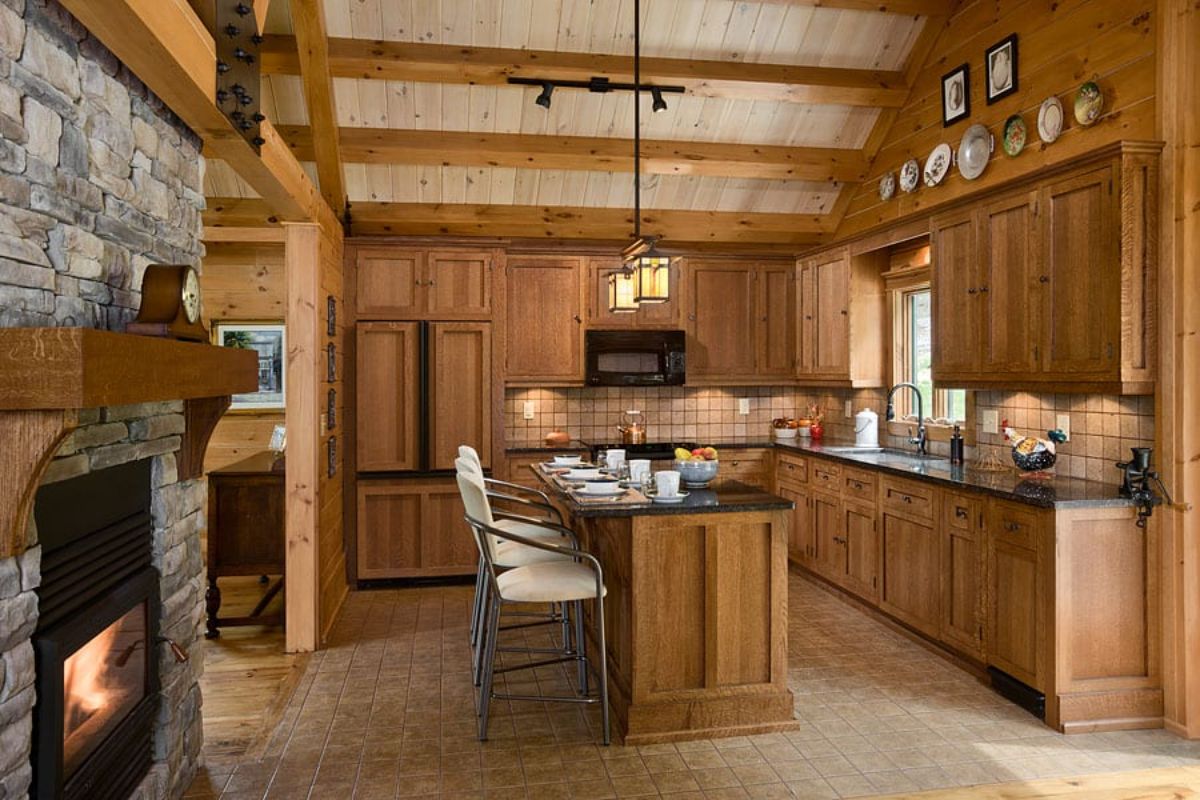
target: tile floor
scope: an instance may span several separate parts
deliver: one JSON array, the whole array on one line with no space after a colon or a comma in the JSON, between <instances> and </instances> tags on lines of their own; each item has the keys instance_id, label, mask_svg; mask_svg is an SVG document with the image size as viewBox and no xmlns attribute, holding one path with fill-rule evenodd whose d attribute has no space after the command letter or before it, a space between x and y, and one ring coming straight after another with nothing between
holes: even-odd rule
<instances>
[{"instance_id":1,"label":"tile floor","mask_svg":"<svg viewBox=\"0 0 1200 800\"><path fill-rule=\"evenodd\" d=\"M837 798L909 792L924 789L1200 764L1200 742L1186 742L1162 730L1061 737L952 665L795 574L790 585L790 679L801 729L783 734L627 748L598 746L597 711L563 704L495 703L489 742L477 742L466 633L471 588L458 586L358 592L350 596L328 650L315 654L261 759L236 762L210 760L186 797L229 800L313 798L603 798L643 796L685 798ZM566 672L558 667L512 675L508 689L535 682L543 689L565 686Z\"/></svg>"}]
</instances>

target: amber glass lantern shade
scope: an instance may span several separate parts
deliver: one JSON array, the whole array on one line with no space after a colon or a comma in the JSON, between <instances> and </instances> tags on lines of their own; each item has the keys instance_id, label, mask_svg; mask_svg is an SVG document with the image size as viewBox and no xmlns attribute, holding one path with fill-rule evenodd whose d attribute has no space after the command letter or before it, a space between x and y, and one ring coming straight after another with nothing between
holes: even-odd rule
<instances>
[{"instance_id":1,"label":"amber glass lantern shade","mask_svg":"<svg viewBox=\"0 0 1200 800\"><path fill-rule=\"evenodd\" d=\"M637 288L634 298L638 303L654 304L667 302L669 298L670 259L657 253L653 248L637 257L632 263L636 277Z\"/></svg>"},{"instance_id":2,"label":"amber glass lantern shade","mask_svg":"<svg viewBox=\"0 0 1200 800\"><path fill-rule=\"evenodd\" d=\"M613 313L632 313L638 310L639 304L635 298L636 290L635 273L624 270L617 270L608 275L608 287L609 311Z\"/></svg>"}]
</instances>

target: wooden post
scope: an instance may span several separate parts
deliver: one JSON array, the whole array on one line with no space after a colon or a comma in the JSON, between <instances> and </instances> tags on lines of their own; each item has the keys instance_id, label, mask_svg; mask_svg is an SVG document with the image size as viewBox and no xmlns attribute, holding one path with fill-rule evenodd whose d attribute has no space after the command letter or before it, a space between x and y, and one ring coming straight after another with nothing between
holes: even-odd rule
<instances>
[{"instance_id":1,"label":"wooden post","mask_svg":"<svg viewBox=\"0 0 1200 800\"><path fill-rule=\"evenodd\" d=\"M1195 406L1200 390L1200 310L1195 298L1200 297L1200 79L1200 5L1193 0L1158 0L1158 74L1157 97L1160 136L1165 142L1161 187L1160 376L1156 418L1161 470L1177 505L1161 514L1163 557L1165 723L1168 728L1190 738L1200 738L1200 514L1194 507L1200 500L1200 413Z\"/></svg>"},{"instance_id":2,"label":"wooden post","mask_svg":"<svg viewBox=\"0 0 1200 800\"><path fill-rule=\"evenodd\" d=\"M285 251L287 347L286 364L286 417L288 432L286 463L286 648L288 652L313 651L319 643L319 603L318 548L319 538L318 495L320 460L317 397L319 341L315 303L320 291L320 225L304 223L286 223Z\"/></svg>"}]
</instances>

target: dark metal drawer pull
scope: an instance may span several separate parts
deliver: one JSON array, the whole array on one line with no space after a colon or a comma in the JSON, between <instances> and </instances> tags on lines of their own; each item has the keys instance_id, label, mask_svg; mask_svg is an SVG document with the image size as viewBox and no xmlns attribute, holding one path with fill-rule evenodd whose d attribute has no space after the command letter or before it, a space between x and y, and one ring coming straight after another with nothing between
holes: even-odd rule
<instances>
[{"instance_id":1,"label":"dark metal drawer pull","mask_svg":"<svg viewBox=\"0 0 1200 800\"><path fill-rule=\"evenodd\" d=\"M955 513L957 518L964 519L968 517L968 512L966 508L960 507L955 507Z\"/></svg>"},{"instance_id":2,"label":"dark metal drawer pull","mask_svg":"<svg viewBox=\"0 0 1200 800\"><path fill-rule=\"evenodd\" d=\"M1021 525L1018 523L1009 521L1005 523L1005 530L1012 532L1016 532L1021 529Z\"/></svg>"}]
</instances>

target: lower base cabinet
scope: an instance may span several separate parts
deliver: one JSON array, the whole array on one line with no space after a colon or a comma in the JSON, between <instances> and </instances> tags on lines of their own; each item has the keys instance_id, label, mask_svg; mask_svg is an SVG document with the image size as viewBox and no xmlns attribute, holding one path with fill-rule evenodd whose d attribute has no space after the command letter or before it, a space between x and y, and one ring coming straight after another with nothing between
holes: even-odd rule
<instances>
[{"instance_id":1,"label":"lower base cabinet","mask_svg":"<svg viewBox=\"0 0 1200 800\"><path fill-rule=\"evenodd\" d=\"M934 637L938 636L941 606L939 594L940 555L938 534L932 523L904 517L885 511L881 520L882 585L879 600L880 608L924 633Z\"/></svg>"},{"instance_id":2,"label":"lower base cabinet","mask_svg":"<svg viewBox=\"0 0 1200 800\"><path fill-rule=\"evenodd\" d=\"M477 569L478 553L473 536L464 520L464 510L455 478L431 478L359 479L357 487L357 574L360 579L435 577L473 574Z\"/></svg>"},{"instance_id":3,"label":"lower base cabinet","mask_svg":"<svg viewBox=\"0 0 1200 800\"><path fill-rule=\"evenodd\" d=\"M785 482L778 482L776 489L776 493L795 504L789 520L788 547L789 560L807 565L811 563L815 550L813 536L811 499L806 489L802 486Z\"/></svg>"},{"instance_id":4,"label":"lower base cabinet","mask_svg":"<svg viewBox=\"0 0 1200 800\"><path fill-rule=\"evenodd\" d=\"M1039 530L1040 515L1035 511L1018 507L1010 503L991 503L988 510L987 564L988 586L987 638L986 647L987 662L1039 691L1047 692L1045 656L1041 652L1045 639L1045 625L1040 608L1046 595L1041 586L1045 565L1039 563L1038 544L1043 532ZM1051 529L1046 535L1054 537Z\"/></svg>"},{"instance_id":5,"label":"lower base cabinet","mask_svg":"<svg viewBox=\"0 0 1200 800\"><path fill-rule=\"evenodd\" d=\"M969 495L947 492L943 496L941 516L941 618L939 632L942 641L981 661L986 657L984 648L986 552L985 534L986 526L983 500Z\"/></svg>"},{"instance_id":6,"label":"lower base cabinet","mask_svg":"<svg viewBox=\"0 0 1200 800\"><path fill-rule=\"evenodd\" d=\"M874 506L847 501L843 502L842 511L844 547L846 551L846 561L843 582L847 589L860 596L873 602L878 600L878 564L879 544L877 510Z\"/></svg>"},{"instance_id":7,"label":"lower base cabinet","mask_svg":"<svg viewBox=\"0 0 1200 800\"><path fill-rule=\"evenodd\" d=\"M836 495L815 492L811 495L812 513L812 525L815 548L814 565L818 571L835 581L845 572L845 561L846 553L844 545L845 539L842 532L841 501Z\"/></svg>"}]
</instances>

